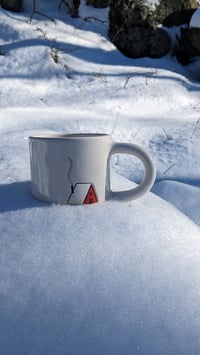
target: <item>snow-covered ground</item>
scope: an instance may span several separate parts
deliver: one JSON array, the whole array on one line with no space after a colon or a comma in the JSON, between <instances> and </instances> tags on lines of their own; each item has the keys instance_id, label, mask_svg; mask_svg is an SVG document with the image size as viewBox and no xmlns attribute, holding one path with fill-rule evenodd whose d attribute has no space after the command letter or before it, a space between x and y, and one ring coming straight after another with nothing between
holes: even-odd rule
<instances>
[{"instance_id":1,"label":"snow-covered ground","mask_svg":"<svg viewBox=\"0 0 200 355\"><path fill-rule=\"evenodd\" d=\"M173 58L169 56L155 60L147 58L132 60L122 56L108 40L108 9L96 10L82 2L79 19L71 19L63 3L58 9L59 1L37 0L37 9L54 19L54 22L36 13L31 21L32 1L25 0L24 13L17 14L0 9L0 80L0 255L0 347L2 355L94 355L101 354L184 355L200 353L200 117L200 83L194 79L198 76L199 60L184 68ZM108 201L90 206L62 206L43 203L34 199L30 192L30 180L28 136L40 133L69 133L74 132L101 132L111 134L114 141L141 144L152 156L157 166L157 178L152 190L141 199L131 202ZM143 173L140 163L128 156L119 156L112 160L113 188L126 187L131 181L140 182Z\"/></svg>"}]
</instances>

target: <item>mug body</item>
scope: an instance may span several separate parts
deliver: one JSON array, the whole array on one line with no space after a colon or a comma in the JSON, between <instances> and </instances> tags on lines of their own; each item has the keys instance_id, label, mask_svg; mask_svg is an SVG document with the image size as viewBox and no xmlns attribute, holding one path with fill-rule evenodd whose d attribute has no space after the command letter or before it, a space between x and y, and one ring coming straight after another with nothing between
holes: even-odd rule
<instances>
[{"instance_id":1,"label":"mug body","mask_svg":"<svg viewBox=\"0 0 200 355\"><path fill-rule=\"evenodd\" d=\"M41 135L29 137L30 162L31 170L31 184L32 194L40 200L62 204L72 204L74 205L89 204L97 202L103 202L105 199L107 179L107 163L111 146L111 137L106 134L80 134L58 135Z\"/></svg>"}]
</instances>

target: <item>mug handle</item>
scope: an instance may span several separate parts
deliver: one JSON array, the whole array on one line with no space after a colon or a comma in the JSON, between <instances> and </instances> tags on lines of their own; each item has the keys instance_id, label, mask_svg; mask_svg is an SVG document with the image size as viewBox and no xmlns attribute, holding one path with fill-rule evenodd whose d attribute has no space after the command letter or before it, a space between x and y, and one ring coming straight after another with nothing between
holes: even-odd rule
<instances>
[{"instance_id":1,"label":"mug handle","mask_svg":"<svg viewBox=\"0 0 200 355\"><path fill-rule=\"evenodd\" d=\"M154 183L156 175L156 170L155 165L151 157L143 148L138 146L139 145L124 143L113 143L110 153L109 160L112 154L129 154L134 156L140 159L144 166L144 178L138 186L128 190L122 191L112 191L110 185L111 187L110 180L110 171L109 173L108 181L110 193L112 198L118 198L122 200L133 200L138 198L142 196L151 189ZM110 170L110 166L109 169Z\"/></svg>"}]
</instances>

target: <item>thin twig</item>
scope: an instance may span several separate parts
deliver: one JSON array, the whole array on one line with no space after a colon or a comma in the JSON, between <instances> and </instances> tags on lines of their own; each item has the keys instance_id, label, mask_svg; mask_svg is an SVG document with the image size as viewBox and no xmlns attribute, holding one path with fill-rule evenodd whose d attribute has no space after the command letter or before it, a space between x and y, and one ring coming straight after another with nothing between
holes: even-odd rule
<instances>
[{"instance_id":1,"label":"thin twig","mask_svg":"<svg viewBox=\"0 0 200 355\"><path fill-rule=\"evenodd\" d=\"M92 20L96 21L101 23L108 24L108 21L106 20L102 20L98 18L89 16L87 17L82 18L84 19L84 21L88 22L92 22Z\"/></svg>"},{"instance_id":2,"label":"thin twig","mask_svg":"<svg viewBox=\"0 0 200 355\"><path fill-rule=\"evenodd\" d=\"M55 20L47 15L41 12L36 10L36 0L33 0L33 5L32 12L30 18L30 22L31 24L32 20L34 14L38 14L42 16L47 18L48 19L53 22L55 22Z\"/></svg>"},{"instance_id":3,"label":"thin twig","mask_svg":"<svg viewBox=\"0 0 200 355\"><path fill-rule=\"evenodd\" d=\"M192 139L195 133L200 122L200 117L196 122L195 126L190 137L190 139Z\"/></svg>"},{"instance_id":4,"label":"thin twig","mask_svg":"<svg viewBox=\"0 0 200 355\"><path fill-rule=\"evenodd\" d=\"M164 132L168 140L172 140L172 136L168 134L166 130L164 129L166 128L163 128L163 132Z\"/></svg>"},{"instance_id":5,"label":"thin twig","mask_svg":"<svg viewBox=\"0 0 200 355\"><path fill-rule=\"evenodd\" d=\"M198 106L200 106L200 102L196 103L192 108L194 109L198 109L199 110Z\"/></svg>"},{"instance_id":6,"label":"thin twig","mask_svg":"<svg viewBox=\"0 0 200 355\"><path fill-rule=\"evenodd\" d=\"M34 14L38 14L44 17L45 17L51 21L55 23L55 20L47 15L41 12L37 11L32 11L32 13L30 17L30 22L31 24L32 20Z\"/></svg>"},{"instance_id":7,"label":"thin twig","mask_svg":"<svg viewBox=\"0 0 200 355\"><path fill-rule=\"evenodd\" d=\"M140 130L140 128L138 128L136 132L132 137L134 139L138 134Z\"/></svg>"},{"instance_id":8,"label":"thin twig","mask_svg":"<svg viewBox=\"0 0 200 355\"><path fill-rule=\"evenodd\" d=\"M114 130L115 130L119 115L119 112L118 112L115 118L113 125L112 130L110 134L112 135L110 136L113 136Z\"/></svg>"},{"instance_id":9,"label":"thin twig","mask_svg":"<svg viewBox=\"0 0 200 355\"><path fill-rule=\"evenodd\" d=\"M126 80L123 87L125 89L131 77L129 76L127 76Z\"/></svg>"},{"instance_id":10,"label":"thin twig","mask_svg":"<svg viewBox=\"0 0 200 355\"><path fill-rule=\"evenodd\" d=\"M76 120L77 126L80 133L81 133L81 130L80 125L78 120Z\"/></svg>"},{"instance_id":11,"label":"thin twig","mask_svg":"<svg viewBox=\"0 0 200 355\"><path fill-rule=\"evenodd\" d=\"M164 171L163 174L164 175L172 168L177 164L175 163L173 164Z\"/></svg>"},{"instance_id":12,"label":"thin twig","mask_svg":"<svg viewBox=\"0 0 200 355\"><path fill-rule=\"evenodd\" d=\"M62 0L61 0L59 6L59 11L60 9L62 4L64 3L71 13L72 9L67 2L68 1Z\"/></svg>"}]
</instances>

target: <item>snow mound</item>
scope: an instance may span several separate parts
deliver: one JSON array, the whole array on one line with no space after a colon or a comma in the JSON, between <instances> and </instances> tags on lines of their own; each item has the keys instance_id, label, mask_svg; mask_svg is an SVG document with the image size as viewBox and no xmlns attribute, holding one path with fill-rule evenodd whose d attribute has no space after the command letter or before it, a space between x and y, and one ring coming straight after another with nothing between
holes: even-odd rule
<instances>
[{"instance_id":1,"label":"snow mound","mask_svg":"<svg viewBox=\"0 0 200 355\"><path fill-rule=\"evenodd\" d=\"M190 28L200 28L200 8L198 8L194 13L192 16L192 17L190 21Z\"/></svg>"},{"instance_id":2,"label":"snow mound","mask_svg":"<svg viewBox=\"0 0 200 355\"><path fill-rule=\"evenodd\" d=\"M149 192L144 198L128 204L115 201L82 207L46 205L34 200L31 208L28 185L24 183L24 198L28 202L16 211L3 213L0 217L1 235L0 243L1 253L0 287L1 293L0 313L2 321L0 344L5 354L11 354L14 350L17 355L31 353L40 355L45 354L76 354L80 355L97 354L132 354L138 352L142 354L198 354L199 349L200 319L199 277L200 269L200 247L199 228L172 206Z\"/></svg>"}]
</instances>

